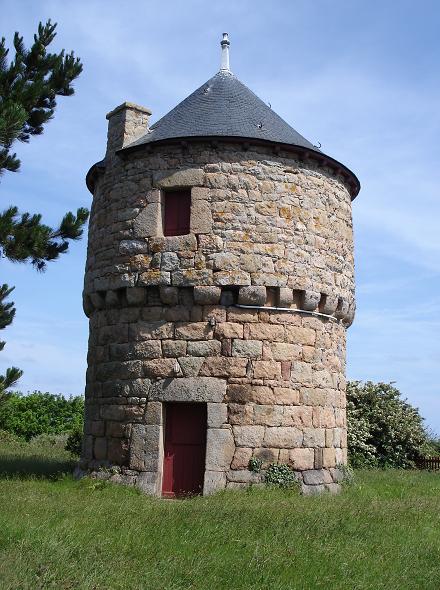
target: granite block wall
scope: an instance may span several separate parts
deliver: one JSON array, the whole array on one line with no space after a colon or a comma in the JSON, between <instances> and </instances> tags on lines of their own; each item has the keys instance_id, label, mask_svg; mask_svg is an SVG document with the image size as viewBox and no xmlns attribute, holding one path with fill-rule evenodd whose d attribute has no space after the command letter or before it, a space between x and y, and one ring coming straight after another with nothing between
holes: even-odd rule
<instances>
[{"instance_id":1,"label":"granite block wall","mask_svg":"<svg viewBox=\"0 0 440 590\"><path fill-rule=\"evenodd\" d=\"M160 494L163 451L163 408L167 401L189 401L207 404L208 414L204 493L257 483L262 477L247 470L250 457L261 457L264 467L273 462L290 463L306 493L337 489L341 474L338 466L346 463L345 371L345 334L355 312L351 199L348 185L334 170L269 146L247 146L206 140L188 144L177 143L115 155L112 150L95 178L84 292L84 309L90 320L85 435L81 468L123 483L135 484L148 493ZM191 232L184 236L163 237L163 201L166 190L183 188L191 191ZM120 137L113 128L109 137Z\"/></svg>"}]
</instances>

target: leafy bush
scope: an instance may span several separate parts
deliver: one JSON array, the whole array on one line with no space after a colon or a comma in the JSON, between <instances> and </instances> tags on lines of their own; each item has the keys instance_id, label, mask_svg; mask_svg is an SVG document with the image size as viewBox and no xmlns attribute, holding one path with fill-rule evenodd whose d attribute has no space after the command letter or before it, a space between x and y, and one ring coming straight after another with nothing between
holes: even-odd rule
<instances>
[{"instance_id":1,"label":"leafy bush","mask_svg":"<svg viewBox=\"0 0 440 590\"><path fill-rule=\"evenodd\" d=\"M263 462L261 458L256 457L252 457L249 461L248 466L249 471L256 473L258 473L261 471L262 465Z\"/></svg>"},{"instance_id":2,"label":"leafy bush","mask_svg":"<svg viewBox=\"0 0 440 590\"><path fill-rule=\"evenodd\" d=\"M0 445L12 445L21 443L23 441L18 436L14 434L1 429L0 430Z\"/></svg>"},{"instance_id":3,"label":"leafy bush","mask_svg":"<svg viewBox=\"0 0 440 590\"><path fill-rule=\"evenodd\" d=\"M65 445L65 450L70 452L76 456L80 456L82 448L83 430L82 426L79 426L70 432Z\"/></svg>"},{"instance_id":4,"label":"leafy bush","mask_svg":"<svg viewBox=\"0 0 440 590\"><path fill-rule=\"evenodd\" d=\"M291 468L286 464L277 464L273 463L268 466L265 475L265 482L267 485L282 488L290 488L294 487L297 483L295 475Z\"/></svg>"},{"instance_id":5,"label":"leafy bush","mask_svg":"<svg viewBox=\"0 0 440 590\"><path fill-rule=\"evenodd\" d=\"M433 455L434 456L440 456L440 440L435 434L431 433L429 433L429 439L430 437L429 444L429 454Z\"/></svg>"},{"instance_id":6,"label":"leafy bush","mask_svg":"<svg viewBox=\"0 0 440 590\"><path fill-rule=\"evenodd\" d=\"M66 399L61 395L56 395L36 391L27 395L16 392L11 393L7 398L0 403L0 429L14 434L29 441L33 437L42 434L59 434L71 431L81 427L83 422L84 400L79 396Z\"/></svg>"},{"instance_id":7,"label":"leafy bush","mask_svg":"<svg viewBox=\"0 0 440 590\"><path fill-rule=\"evenodd\" d=\"M355 473L351 465L347 464L337 464L336 467L341 473L342 475L342 479L341 483L345 486L350 486L355 483L356 476L355 478Z\"/></svg>"},{"instance_id":8,"label":"leafy bush","mask_svg":"<svg viewBox=\"0 0 440 590\"><path fill-rule=\"evenodd\" d=\"M56 447L61 450L65 447L68 437L68 433L52 434L43 433L38 435L31 438L28 443L30 447L38 447L45 448Z\"/></svg>"},{"instance_id":9,"label":"leafy bush","mask_svg":"<svg viewBox=\"0 0 440 590\"><path fill-rule=\"evenodd\" d=\"M347 408L348 448L350 464L354 467L367 467L371 466L404 468L413 466L416 460L430 452L429 436L419 411L402 398L400 391L391 384L353 381L347 383Z\"/></svg>"}]
</instances>

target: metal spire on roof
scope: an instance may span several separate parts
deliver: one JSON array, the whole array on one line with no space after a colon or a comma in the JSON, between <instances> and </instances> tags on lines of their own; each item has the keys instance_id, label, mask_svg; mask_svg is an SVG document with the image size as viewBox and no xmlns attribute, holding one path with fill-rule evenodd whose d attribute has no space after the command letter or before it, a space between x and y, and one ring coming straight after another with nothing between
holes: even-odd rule
<instances>
[{"instance_id":1,"label":"metal spire on roof","mask_svg":"<svg viewBox=\"0 0 440 590\"><path fill-rule=\"evenodd\" d=\"M221 44L222 51L221 58L221 70L226 71L230 71L229 64L229 49L230 43L228 35L228 33L223 33L223 38L220 44Z\"/></svg>"}]
</instances>

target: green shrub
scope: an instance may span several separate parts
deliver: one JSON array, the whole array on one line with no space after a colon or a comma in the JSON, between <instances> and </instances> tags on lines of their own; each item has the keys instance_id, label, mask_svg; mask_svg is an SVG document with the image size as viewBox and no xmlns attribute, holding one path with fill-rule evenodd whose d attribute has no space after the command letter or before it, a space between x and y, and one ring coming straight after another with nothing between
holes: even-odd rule
<instances>
[{"instance_id":1,"label":"green shrub","mask_svg":"<svg viewBox=\"0 0 440 590\"><path fill-rule=\"evenodd\" d=\"M412 467L418 458L429 453L429 436L419 411L402 398L400 391L391 384L353 381L347 383L347 410L348 448L350 464L354 467L394 467L401 468Z\"/></svg>"},{"instance_id":2,"label":"green shrub","mask_svg":"<svg viewBox=\"0 0 440 590\"><path fill-rule=\"evenodd\" d=\"M262 466L262 459L261 459L257 457L252 457L249 461L248 466L249 471L256 473L260 473Z\"/></svg>"},{"instance_id":3,"label":"green shrub","mask_svg":"<svg viewBox=\"0 0 440 590\"><path fill-rule=\"evenodd\" d=\"M0 403L0 429L14 434L29 441L33 437L43 434L53 435L71 431L82 426L83 421L84 401L81 396L65 398L61 395L57 395L35 391L26 395L16 392L11 393L7 398Z\"/></svg>"},{"instance_id":4,"label":"green shrub","mask_svg":"<svg viewBox=\"0 0 440 590\"><path fill-rule=\"evenodd\" d=\"M22 439L21 439L16 435L12 433L6 431L2 429L0 429L0 445L12 445L22 443Z\"/></svg>"},{"instance_id":5,"label":"green shrub","mask_svg":"<svg viewBox=\"0 0 440 590\"><path fill-rule=\"evenodd\" d=\"M83 435L83 430L82 426L78 426L73 430L69 433L65 446L65 450L70 452L77 457L81 455Z\"/></svg>"},{"instance_id":6,"label":"green shrub","mask_svg":"<svg viewBox=\"0 0 440 590\"><path fill-rule=\"evenodd\" d=\"M342 475L342 479L341 483L345 486L351 486L355 481L355 473L351 465L347 464L337 464L336 467L341 473Z\"/></svg>"},{"instance_id":7,"label":"green shrub","mask_svg":"<svg viewBox=\"0 0 440 590\"><path fill-rule=\"evenodd\" d=\"M268 466L265 475L265 482L267 485L282 488L291 488L297 485L297 482L295 474L290 467L286 464L277 464L273 463Z\"/></svg>"},{"instance_id":8,"label":"green shrub","mask_svg":"<svg viewBox=\"0 0 440 590\"><path fill-rule=\"evenodd\" d=\"M41 447L43 448L56 447L60 449L64 449L66 442L68 438L68 433L52 434L43 433L35 436L30 439L29 442L30 447Z\"/></svg>"}]
</instances>

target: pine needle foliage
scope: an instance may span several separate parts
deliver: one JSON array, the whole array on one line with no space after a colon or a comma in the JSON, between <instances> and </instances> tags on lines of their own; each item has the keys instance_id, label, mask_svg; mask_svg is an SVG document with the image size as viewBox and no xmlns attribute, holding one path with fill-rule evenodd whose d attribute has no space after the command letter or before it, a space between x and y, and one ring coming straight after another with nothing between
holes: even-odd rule
<instances>
[{"instance_id":1,"label":"pine needle foliage","mask_svg":"<svg viewBox=\"0 0 440 590\"><path fill-rule=\"evenodd\" d=\"M64 50L57 54L48 52L47 48L53 41L56 35L56 24L48 20L44 25L40 22L38 28L38 33L34 35L34 42L30 49L26 49L21 36L16 31L13 41L15 56L9 64L5 37L0 42L0 175L4 170L17 171L21 164L15 153L11 153L10 149L15 140L25 142L29 141L31 135L42 134L44 126L54 115L57 96L71 96L74 92L72 84L81 72L83 67L79 58L75 58L73 52L66 54Z\"/></svg>"},{"instance_id":2,"label":"pine needle foliage","mask_svg":"<svg viewBox=\"0 0 440 590\"><path fill-rule=\"evenodd\" d=\"M15 142L28 142L31 136L42 134L45 124L53 118L57 104L57 97L74 95L73 81L80 75L83 68L81 61L71 52L51 53L48 48L55 38L57 24L48 20L45 24L39 23L32 46L27 49L21 36L16 32L13 39L14 56L10 59L5 37L0 40L0 176L6 171L17 172L22 164L12 149ZM41 214L21 213L17 206L10 206L0 214L0 257L13 262L32 264L37 270L44 270L48 261L53 261L68 250L70 240L79 240L90 213L84 208L79 208L75 214L71 212L66 213L57 227L53 228L43 223ZM4 284L0 290L0 330L12 323L15 312L14 304L4 302L13 289ZM6 397L6 390L16 383L23 372L12 366L0 379L0 401ZM0 351L6 343L0 341Z\"/></svg>"},{"instance_id":3,"label":"pine needle foliage","mask_svg":"<svg viewBox=\"0 0 440 590\"><path fill-rule=\"evenodd\" d=\"M64 216L58 228L52 228L41 222L41 214L18 213L18 207L10 207L0 215L0 254L13 262L29 262L39 270L45 270L46 262L57 259L59 255L67 251L69 244L68 240L77 240L83 235L83 227L88 218L89 212L84 208L79 208L75 216L71 211Z\"/></svg>"},{"instance_id":4,"label":"pine needle foliage","mask_svg":"<svg viewBox=\"0 0 440 590\"><path fill-rule=\"evenodd\" d=\"M0 330L5 328L13 322L16 310L12 301L5 302L15 287L9 288L7 284L0 285ZM0 375L0 401L6 397L6 390L16 384L22 374L22 371L16 367L7 368L5 375ZM3 350L5 343L4 341L0 341L0 350Z\"/></svg>"}]
</instances>

